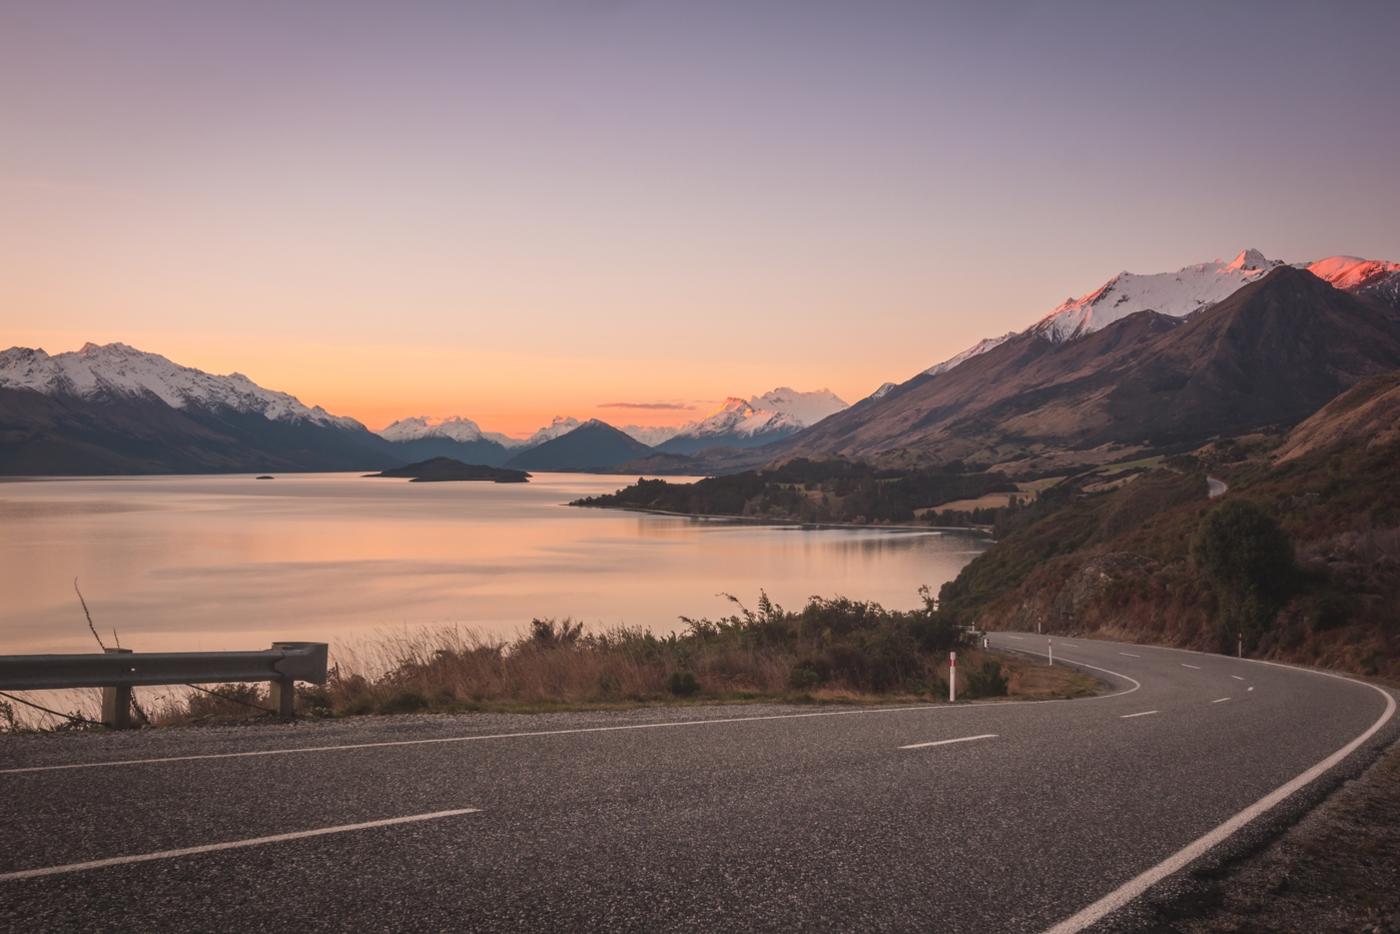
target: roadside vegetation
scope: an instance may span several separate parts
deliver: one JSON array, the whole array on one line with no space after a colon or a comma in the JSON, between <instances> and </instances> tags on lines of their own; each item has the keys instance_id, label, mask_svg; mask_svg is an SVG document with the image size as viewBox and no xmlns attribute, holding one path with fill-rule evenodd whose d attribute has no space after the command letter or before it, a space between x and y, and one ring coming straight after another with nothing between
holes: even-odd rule
<instances>
[{"instance_id":1,"label":"roadside vegetation","mask_svg":"<svg viewBox=\"0 0 1400 934\"><path fill-rule=\"evenodd\" d=\"M682 632L661 635L638 628L616 627L595 632L572 620L536 620L516 639L492 639L458 626L383 638L367 646L333 647L334 663L326 686L299 686L298 711L313 716L485 711L519 712L626 707L657 704L775 701L808 703L947 702L948 652L958 651L958 699L1077 697L1097 692L1098 682L1085 674L1012 655L981 651L936 606L925 588L919 608L902 611L844 598L812 598L801 610L787 610L761 595L754 610L735 602L735 612L720 618L683 618ZM165 694L161 700L146 703L147 721L156 726L260 718L270 714L266 685L221 685L195 693Z\"/></svg>"},{"instance_id":2,"label":"roadside vegetation","mask_svg":"<svg viewBox=\"0 0 1400 934\"><path fill-rule=\"evenodd\" d=\"M939 592L942 610L957 624L1103 636L1233 653L1241 642L1246 654L1348 670L1365 675L1400 678L1400 473L1400 442L1360 431L1285 458L1278 453L1297 446L1296 438L1262 434L1225 440L1112 477L1102 468L1062 480L1021 508L1000 511L994 520L995 545L972 562ZM1227 481L1230 491L1218 501L1206 498L1206 472Z\"/></svg>"}]
</instances>

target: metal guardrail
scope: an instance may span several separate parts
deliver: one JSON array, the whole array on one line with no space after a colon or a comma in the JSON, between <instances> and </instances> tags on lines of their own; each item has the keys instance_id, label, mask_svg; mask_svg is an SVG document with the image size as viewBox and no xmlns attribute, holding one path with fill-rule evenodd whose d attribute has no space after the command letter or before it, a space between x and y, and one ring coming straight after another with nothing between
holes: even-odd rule
<instances>
[{"instance_id":1,"label":"metal guardrail","mask_svg":"<svg viewBox=\"0 0 1400 934\"><path fill-rule=\"evenodd\" d=\"M270 682L272 703L281 717L294 717L294 682L301 681L320 684L326 682L328 669L328 645L324 643L278 642L266 651L177 653L137 653L124 649L107 649L105 654L68 654L17 656L0 656L0 690L68 689L98 686L103 689L102 723L115 728L130 728L131 692L132 686L243 682Z\"/></svg>"}]
</instances>

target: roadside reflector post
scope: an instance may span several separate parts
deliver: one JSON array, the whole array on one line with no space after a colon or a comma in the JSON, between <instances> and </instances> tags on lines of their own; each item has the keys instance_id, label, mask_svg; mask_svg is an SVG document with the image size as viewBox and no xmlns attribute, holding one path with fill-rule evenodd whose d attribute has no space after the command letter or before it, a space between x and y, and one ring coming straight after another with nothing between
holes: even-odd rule
<instances>
[{"instance_id":1,"label":"roadside reflector post","mask_svg":"<svg viewBox=\"0 0 1400 934\"><path fill-rule=\"evenodd\" d=\"M950 651L949 656L949 702L955 702L956 696L956 651Z\"/></svg>"},{"instance_id":2,"label":"roadside reflector post","mask_svg":"<svg viewBox=\"0 0 1400 934\"><path fill-rule=\"evenodd\" d=\"M102 686L102 721L106 726L116 729L126 729L131 728L132 686L124 684ZM132 655L132 649L112 648L104 648L105 655Z\"/></svg>"},{"instance_id":3,"label":"roadside reflector post","mask_svg":"<svg viewBox=\"0 0 1400 934\"><path fill-rule=\"evenodd\" d=\"M1242 642L1242 632L1237 633L1237 657L1241 658L1243 657Z\"/></svg>"},{"instance_id":4,"label":"roadside reflector post","mask_svg":"<svg viewBox=\"0 0 1400 934\"><path fill-rule=\"evenodd\" d=\"M1048 666L1053 666L1053 639L1047 639L1048 653Z\"/></svg>"}]
</instances>

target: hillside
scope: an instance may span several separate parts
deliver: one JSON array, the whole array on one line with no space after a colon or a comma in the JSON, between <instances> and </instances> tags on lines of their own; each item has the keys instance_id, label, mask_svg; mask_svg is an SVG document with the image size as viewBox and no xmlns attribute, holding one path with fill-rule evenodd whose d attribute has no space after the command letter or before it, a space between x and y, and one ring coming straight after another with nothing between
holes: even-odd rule
<instances>
[{"instance_id":1,"label":"hillside","mask_svg":"<svg viewBox=\"0 0 1400 934\"><path fill-rule=\"evenodd\" d=\"M1213 437L1294 424L1361 379L1400 367L1400 323L1369 304L1303 271L1280 266L1206 310L1183 319L1144 310L1073 340L1053 341L1034 331L1022 333L948 371L917 377L877 398L867 399L776 446L781 455L828 455L937 463L957 461L1019 473L1049 472L1121 459L1143 451L1167 448L1186 450Z\"/></svg>"},{"instance_id":2,"label":"hillside","mask_svg":"<svg viewBox=\"0 0 1400 934\"><path fill-rule=\"evenodd\" d=\"M617 428L595 419L588 421L568 432L515 455L504 466L520 470L543 471L602 471L620 464L650 455L653 450Z\"/></svg>"},{"instance_id":3,"label":"hillside","mask_svg":"<svg viewBox=\"0 0 1400 934\"><path fill-rule=\"evenodd\" d=\"M1026 509L1004 515L997 527L998 544L971 563L940 595L942 610L961 623L1070 635L1092 634L1223 651L1233 650L1236 634L1243 633L1246 652L1259 656L1321 664L1369 674L1400 675L1400 536L1400 441L1392 429L1400 420L1400 372L1355 386L1275 444L1263 435L1210 446L1117 479L1095 470L1063 481ZM1227 480L1231 489L1218 501L1205 499L1205 470ZM1277 541L1273 563L1240 568L1268 550L1257 543ZM1224 553L1208 546L1216 533L1226 536ZM1391 427L1389 436L1377 435L1375 426Z\"/></svg>"}]
</instances>

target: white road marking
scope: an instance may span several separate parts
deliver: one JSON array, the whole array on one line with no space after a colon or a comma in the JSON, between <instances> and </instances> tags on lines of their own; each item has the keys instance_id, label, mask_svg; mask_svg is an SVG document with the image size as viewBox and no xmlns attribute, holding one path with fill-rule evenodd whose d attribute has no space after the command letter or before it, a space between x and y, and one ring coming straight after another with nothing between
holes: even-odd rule
<instances>
[{"instance_id":1,"label":"white road marking","mask_svg":"<svg viewBox=\"0 0 1400 934\"><path fill-rule=\"evenodd\" d=\"M1378 687L1337 674L1260 660L1248 660L1253 664L1267 665L1345 681L1371 688L1385 698L1385 710L1371 726L1348 743L1309 769L1225 821L1163 861L1148 869L1070 917L1048 929L1047 934L1074 934L1090 927L1106 916L1134 900L1153 885L1185 867L1257 817L1263 814L1334 767L1381 730L1394 715L1397 705L1390 693Z\"/></svg>"},{"instance_id":2,"label":"white road marking","mask_svg":"<svg viewBox=\"0 0 1400 934\"><path fill-rule=\"evenodd\" d=\"M1244 677L1236 675L1230 675L1233 679L1241 681L1245 681L1246 679Z\"/></svg>"},{"instance_id":3,"label":"white road marking","mask_svg":"<svg viewBox=\"0 0 1400 934\"><path fill-rule=\"evenodd\" d=\"M1247 687L1247 692L1251 692L1255 689L1254 686L1251 686Z\"/></svg>"},{"instance_id":4,"label":"white road marking","mask_svg":"<svg viewBox=\"0 0 1400 934\"><path fill-rule=\"evenodd\" d=\"M1228 697L1223 697L1213 700L1212 703L1216 704L1229 701L1232 698Z\"/></svg>"},{"instance_id":5,"label":"white road marking","mask_svg":"<svg viewBox=\"0 0 1400 934\"><path fill-rule=\"evenodd\" d=\"M1120 655L1133 658L1141 658L1141 656L1136 654L1125 652L1119 652Z\"/></svg>"},{"instance_id":6,"label":"white road marking","mask_svg":"<svg viewBox=\"0 0 1400 934\"><path fill-rule=\"evenodd\" d=\"M1200 666L1193 665L1185 663L1181 663L1181 667L1187 668L1189 669L1200 670Z\"/></svg>"},{"instance_id":7,"label":"white road marking","mask_svg":"<svg viewBox=\"0 0 1400 934\"><path fill-rule=\"evenodd\" d=\"M1023 641L1023 637L1019 636L1012 635L1008 635L1007 638L1012 639L1018 641Z\"/></svg>"},{"instance_id":8,"label":"white road marking","mask_svg":"<svg viewBox=\"0 0 1400 934\"><path fill-rule=\"evenodd\" d=\"M682 727L841 716L868 715L921 711L926 712L962 711L991 706L999 708L1037 704L1077 704L1123 696L1139 690L1142 683L1124 674L1083 663L1076 663L1085 667L1111 674L1132 683L1132 687L1125 690L1083 698L1045 700L976 702L953 705L924 705L691 720L563 729L358 743L351 744L293 747L120 760L60 764L0 769L0 775L181 762L381 748L458 743L504 739Z\"/></svg>"},{"instance_id":9,"label":"white road marking","mask_svg":"<svg viewBox=\"0 0 1400 934\"><path fill-rule=\"evenodd\" d=\"M109 867L269 844L366 829L426 821L480 812L478 808L465 808L398 817L259 837L141 854L108 858L48 867L0 873L0 882L11 881L84 871Z\"/></svg>"},{"instance_id":10,"label":"white road marking","mask_svg":"<svg viewBox=\"0 0 1400 934\"><path fill-rule=\"evenodd\" d=\"M1136 713L1121 715L1123 719L1140 717L1150 715L1158 714L1159 710L1149 710Z\"/></svg>"},{"instance_id":11,"label":"white road marking","mask_svg":"<svg viewBox=\"0 0 1400 934\"><path fill-rule=\"evenodd\" d=\"M898 748L902 750L924 748L928 747L959 743L991 738L997 738L998 734L982 734L971 736L944 740L912 744L899 747Z\"/></svg>"}]
</instances>

